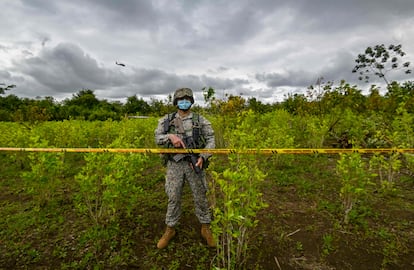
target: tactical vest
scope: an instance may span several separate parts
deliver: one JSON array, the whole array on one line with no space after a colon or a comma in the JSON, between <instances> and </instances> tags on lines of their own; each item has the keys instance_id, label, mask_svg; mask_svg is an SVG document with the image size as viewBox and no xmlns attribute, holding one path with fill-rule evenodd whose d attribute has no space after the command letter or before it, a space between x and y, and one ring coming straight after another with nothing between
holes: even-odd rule
<instances>
[{"instance_id":1,"label":"tactical vest","mask_svg":"<svg viewBox=\"0 0 414 270\"><path fill-rule=\"evenodd\" d=\"M206 143L204 138L201 133L201 127L199 119L199 114L195 113L193 113L192 118L192 137L198 149L199 148L204 148ZM176 134L176 128L173 122L176 116L176 112L169 114L168 115L163 124L164 126L164 134ZM173 146L170 142L167 147L172 148L173 148Z\"/></svg>"}]
</instances>

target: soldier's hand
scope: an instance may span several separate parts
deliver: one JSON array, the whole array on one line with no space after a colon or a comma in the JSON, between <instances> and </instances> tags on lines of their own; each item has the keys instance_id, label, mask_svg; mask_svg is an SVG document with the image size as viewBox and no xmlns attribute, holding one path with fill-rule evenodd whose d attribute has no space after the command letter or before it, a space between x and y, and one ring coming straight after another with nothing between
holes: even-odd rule
<instances>
[{"instance_id":1,"label":"soldier's hand","mask_svg":"<svg viewBox=\"0 0 414 270\"><path fill-rule=\"evenodd\" d=\"M186 148L184 143L180 137L174 134L169 134L168 137L171 142L175 148Z\"/></svg>"},{"instance_id":2,"label":"soldier's hand","mask_svg":"<svg viewBox=\"0 0 414 270\"><path fill-rule=\"evenodd\" d=\"M196 166L200 168L203 168L203 163L204 161L202 157L199 157L197 161Z\"/></svg>"},{"instance_id":3,"label":"soldier's hand","mask_svg":"<svg viewBox=\"0 0 414 270\"><path fill-rule=\"evenodd\" d=\"M204 161L202 157L199 157L197 160L196 164L194 165L197 167L201 170L203 167L202 168L203 164ZM193 163L190 162L190 165L193 170L195 170Z\"/></svg>"}]
</instances>

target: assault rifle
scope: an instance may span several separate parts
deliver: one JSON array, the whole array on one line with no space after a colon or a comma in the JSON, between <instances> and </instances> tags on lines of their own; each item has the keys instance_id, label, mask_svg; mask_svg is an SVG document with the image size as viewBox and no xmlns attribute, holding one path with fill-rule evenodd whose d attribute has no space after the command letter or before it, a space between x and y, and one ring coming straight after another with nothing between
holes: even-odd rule
<instances>
[{"instance_id":1,"label":"assault rifle","mask_svg":"<svg viewBox=\"0 0 414 270\"><path fill-rule=\"evenodd\" d=\"M188 154L185 156L189 157L190 160L195 172L198 174L201 173L202 169L198 166L196 165L198 161L199 157L199 155L197 154ZM182 139L187 149L197 149L197 146L193 138L193 136L186 136Z\"/></svg>"}]
</instances>

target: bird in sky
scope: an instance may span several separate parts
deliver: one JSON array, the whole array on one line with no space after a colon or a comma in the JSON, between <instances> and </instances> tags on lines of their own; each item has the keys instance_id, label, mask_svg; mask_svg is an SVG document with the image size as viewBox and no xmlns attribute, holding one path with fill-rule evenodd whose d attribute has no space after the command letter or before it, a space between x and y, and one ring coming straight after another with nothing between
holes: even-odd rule
<instances>
[{"instance_id":1,"label":"bird in sky","mask_svg":"<svg viewBox=\"0 0 414 270\"><path fill-rule=\"evenodd\" d=\"M116 62L117 65L125 67L126 65L125 64Z\"/></svg>"}]
</instances>

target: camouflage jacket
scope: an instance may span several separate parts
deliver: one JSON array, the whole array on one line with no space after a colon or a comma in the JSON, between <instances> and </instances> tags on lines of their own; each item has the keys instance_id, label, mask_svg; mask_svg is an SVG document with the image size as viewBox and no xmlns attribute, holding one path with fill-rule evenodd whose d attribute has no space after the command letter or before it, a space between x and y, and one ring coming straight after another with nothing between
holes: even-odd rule
<instances>
[{"instance_id":1,"label":"camouflage jacket","mask_svg":"<svg viewBox=\"0 0 414 270\"><path fill-rule=\"evenodd\" d=\"M204 149L211 149L215 148L215 140L214 131L212 127L210 122L205 118L199 114L198 118L198 122L200 126L200 136L204 140L205 144ZM182 118L176 112L175 117L182 121L183 131L176 128L170 130L169 133L173 133L177 135L182 138L185 136L192 136L193 132L193 114L191 111L186 117ZM168 121L169 115L167 114L158 121L158 125L155 131L155 141L157 145L167 146L170 142L168 138L168 134L165 133L164 126L165 121ZM204 160L206 160L212 155L207 153L206 153L201 154Z\"/></svg>"}]
</instances>

